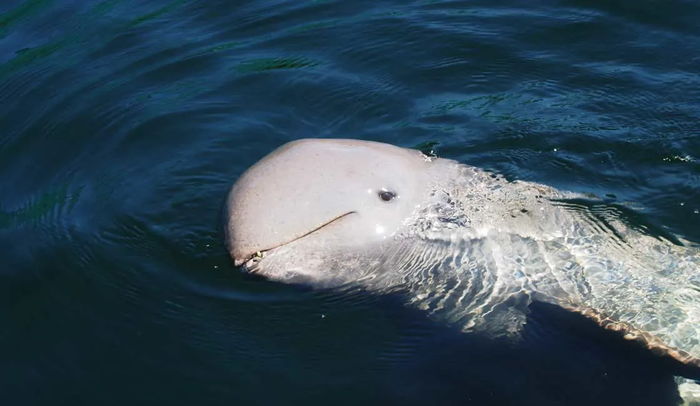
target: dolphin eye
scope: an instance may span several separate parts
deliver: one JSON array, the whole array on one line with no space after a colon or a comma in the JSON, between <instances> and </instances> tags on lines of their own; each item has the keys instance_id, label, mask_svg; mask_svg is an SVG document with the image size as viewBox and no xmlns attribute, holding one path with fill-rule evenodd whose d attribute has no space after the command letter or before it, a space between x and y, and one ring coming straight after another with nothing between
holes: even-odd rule
<instances>
[{"instance_id":1,"label":"dolphin eye","mask_svg":"<svg viewBox=\"0 0 700 406\"><path fill-rule=\"evenodd\" d=\"M393 192L385 190L380 190L378 193L379 198L383 201L388 202L392 200L396 197L396 194Z\"/></svg>"}]
</instances>

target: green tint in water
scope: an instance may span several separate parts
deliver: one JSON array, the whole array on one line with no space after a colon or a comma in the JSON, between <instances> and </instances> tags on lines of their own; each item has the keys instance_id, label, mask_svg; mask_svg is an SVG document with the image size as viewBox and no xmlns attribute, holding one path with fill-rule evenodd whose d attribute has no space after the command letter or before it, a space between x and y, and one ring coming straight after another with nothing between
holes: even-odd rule
<instances>
[{"instance_id":1,"label":"green tint in water","mask_svg":"<svg viewBox=\"0 0 700 406\"><path fill-rule=\"evenodd\" d=\"M0 228L15 226L30 222L39 222L54 210L57 210L64 207L68 214L80 197L80 189L76 192L69 192L67 185L57 190L47 192L40 196L34 201L28 203L23 207L12 211L6 212L0 211Z\"/></svg>"},{"instance_id":2,"label":"green tint in water","mask_svg":"<svg viewBox=\"0 0 700 406\"><path fill-rule=\"evenodd\" d=\"M293 58L281 58L264 58L256 59L244 62L234 69L240 73L259 72L272 70L289 69L297 69L318 66L318 63L301 57Z\"/></svg>"},{"instance_id":3,"label":"green tint in water","mask_svg":"<svg viewBox=\"0 0 700 406\"><path fill-rule=\"evenodd\" d=\"M27 0L15 8L8 11L0 15L0 38L4 37L7 31L12 25L21 22L22 18L27 18L39 12L44 8L51 4L54 0Z\"/></svg>"},{"instance_id":4,"label":"green tint in water","mask_svg":"<svg viewBox=\"0 0 700 406\"><path fill-rule=\"evenodd\" d=\"M168 3L160 8L156 10L140 16L131 21L130 25L138 25L143 23L160 17L176 9L188 0L175 0Z\"/></svg>"}]
</instances>

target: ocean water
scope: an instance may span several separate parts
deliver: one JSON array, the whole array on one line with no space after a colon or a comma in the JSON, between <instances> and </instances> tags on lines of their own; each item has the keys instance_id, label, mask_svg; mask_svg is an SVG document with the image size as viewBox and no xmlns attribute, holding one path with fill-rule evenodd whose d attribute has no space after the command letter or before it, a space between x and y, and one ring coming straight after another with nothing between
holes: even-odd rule
<instances>
[{"instance_id":1,"label":"ocean water","mask_svg":"<svg viewBox=\"0 0 700 406\"><path fill-rule=\"evenodd\" d=\"M221 405L246 404L675 405L678 401L671 371L654 358L555 308L535 306L520 343L465 334L402 305L401 299L358 291L319 291L265 281L237 271L224 248L221 210L228 188L243 171L268 152L287 141L307 137L357 138L434 149L438 155L522 179L595 195L628 208L639 221L696 243L700 240L700 4L695 1L382 1L6 0L0 3L0 398L3 405Z\"/></svg>"}]
</instances>

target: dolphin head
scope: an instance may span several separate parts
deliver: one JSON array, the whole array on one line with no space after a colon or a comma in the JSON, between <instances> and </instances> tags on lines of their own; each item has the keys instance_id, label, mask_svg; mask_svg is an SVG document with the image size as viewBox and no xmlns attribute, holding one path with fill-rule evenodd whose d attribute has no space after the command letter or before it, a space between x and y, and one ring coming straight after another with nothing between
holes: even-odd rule
<instances>
[{"instance_id":1,"label":"dolphin head","mask_svg":"<svg viewBox=\"0 0 700 406\"><path fill-rule=\"evenodd\" d=\"M424 203L431 190L430 166L435 163L418 151L375 142L339 139L302 139L285 144L265 157L242 174L230 191L227 202L225 231L229 251L236 265L256 266L260 273L273 279L281 279L280 273L266 272L265 262L270 254L285 250L287 258L283 261L289 269L294 268L292 256L296 256L297 273L321 272L316 265L329 265L319 258L329 260L349 251L357 253L380 247L385 242L394 238L408 218Z\"/></svg>"}]
</instances>

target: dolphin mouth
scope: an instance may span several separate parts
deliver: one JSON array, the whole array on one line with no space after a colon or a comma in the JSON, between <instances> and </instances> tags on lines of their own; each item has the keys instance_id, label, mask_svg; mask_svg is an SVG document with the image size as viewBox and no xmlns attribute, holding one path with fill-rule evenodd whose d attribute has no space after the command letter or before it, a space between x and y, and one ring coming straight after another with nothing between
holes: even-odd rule
<instances>
[{"instance_id":1,"label":"dolphin mouth","mask_svg":"<svg viewBox=\"0 0 700 406\"><path fill-rule=\"evenodd\" d=\"M287 245L304 238L348 216L357 213L356 211L350 211L335 217L305 233L286 242L267 248L259 250L252 254L244 258L234 258L234 266L241 266L245 264L247 269L255 269L254 265L258 263L264 256L266 252L270 251L283 246Z\"/></svg>"}]
</instances>

